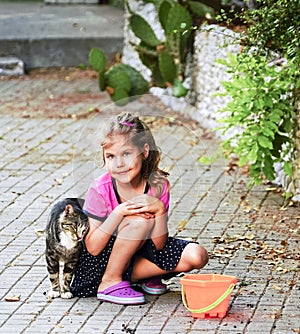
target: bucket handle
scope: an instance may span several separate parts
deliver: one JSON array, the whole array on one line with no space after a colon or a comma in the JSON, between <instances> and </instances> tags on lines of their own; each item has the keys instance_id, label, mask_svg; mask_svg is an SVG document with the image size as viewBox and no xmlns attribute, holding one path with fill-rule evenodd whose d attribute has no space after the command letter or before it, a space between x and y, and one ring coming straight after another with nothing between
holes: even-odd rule
<instances>
[{"instance_id":1,"label":"bucket handle","mask_svg":"<svg viewBox=\"0 0 300 334\"><path fill-rule=\"evenodd\" d=\"M184 288L182 284L182 288L181 293L182 295L182 300L185 307L192 313L203 313L207 312L211 310L220 304L225 298L229 296L233 289L234 289L235 285L233 282L229 287L224 293L224 294L220 296L217 300L208 306L200 309L191 309L188 307L184 291Z\"/></svg>"}]
</instances>

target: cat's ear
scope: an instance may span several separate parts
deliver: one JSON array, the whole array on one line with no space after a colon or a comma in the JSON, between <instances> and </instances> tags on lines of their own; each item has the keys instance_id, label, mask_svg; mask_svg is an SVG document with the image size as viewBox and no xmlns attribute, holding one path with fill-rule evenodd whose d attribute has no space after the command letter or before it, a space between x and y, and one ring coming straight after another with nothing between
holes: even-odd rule
<instances>
[{"instance_id":1,"label":"cat's ear","mask_svg":"<svg viewBox=\"0 0 300 334\"><path fill-rule=\"evenodd\" d=\"M71 206L73 205L68 204L70 205L66 205L65 210L65 214L68 215L73 213L74 211L73 207Z\"/></svg>"}]
</instances>

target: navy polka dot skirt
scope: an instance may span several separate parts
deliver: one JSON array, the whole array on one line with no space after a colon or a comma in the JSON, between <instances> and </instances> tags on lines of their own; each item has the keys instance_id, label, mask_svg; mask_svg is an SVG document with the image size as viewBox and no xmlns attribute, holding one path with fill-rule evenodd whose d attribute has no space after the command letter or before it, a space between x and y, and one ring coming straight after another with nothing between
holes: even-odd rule
<instances>
[{"instance_id":1,"label":"navy polka dot skirt","mask_svg":"<svg viewBox=\"0 0 300 334\"><path fill-rule=\"evenodd\" d=\"M96 296L98 287L104 274L115 239L113 235L109 242L100 254L96 256L92 256L87 250L85 246L84 246L75 270L71 286L71 290L74 296L83 297ZM191 243L191 241L169 237L167 242L163 249L159 250L156 250L152 240L147 240L141 249L136 254L137 256L141 256L156 264L160 268L167 271L172 271L177 265L181 257L183 251L187 244ZM133 266L134 258L133 258L128 268L123 275L123 279L131 281L131 275Z\"/></svg>"}]
</instances>

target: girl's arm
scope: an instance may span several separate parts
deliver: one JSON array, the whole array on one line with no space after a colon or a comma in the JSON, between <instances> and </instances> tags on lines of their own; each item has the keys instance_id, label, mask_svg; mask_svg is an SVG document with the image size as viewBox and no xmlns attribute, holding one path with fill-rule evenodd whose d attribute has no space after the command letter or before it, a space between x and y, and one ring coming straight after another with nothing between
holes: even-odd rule
<instances>
[{"instance_id":1,"label":"girl's arm","mask_svg":"<svg viewBox=\"0 0 300 334\"><path fill-rule=\"evenodd\" d=\"M85 238L85 243L88 251L91 255L96 256L104 249L115 230L121 222L123 218L122 216L119 216L113 212L112 212L104 222L94 219L89 217L89 229L88 233Z\"/></svg>"},{"instance_id":2,"label":"girl's arm","mask_svg":"<svg viewBox=\"0 0 300 334\"><path fill-rule=\"evenodd\" d=\"M89 231L85 238L85 243L88 251L91 255L95 256L99 254L103 250L118 227L124 218L124 216L128 216L136 214L137 210L131 206L127 201L117 206L111 213L103 222L89 217Z\"/></svg>"},{"instance_id":3,"label":"girl's arm","mask_svg":"<svg viewBox=\"0 0 300 334\"><path fill-rule=\"evenodd\" d=\"M162 249L165 245L167 241L169 233L168 230L168 211L170 195L170 186L169 181L165 179L165 183L159 198L161 202L162 209L159 212L161 213L156 214L156 220L155 218L156 223L152 234L152 240L158 250Z\"/></svg>"},{"instance_id":4,"label":"girl's arm","mask_svg":"<svg viewBox=\"0 0 300 334\"><path fill-rule=\"evenodd\" d=\"M155 217L155 224L153 229L151 233L151 238L157 250L161 250L165 245L167 241L168 237L167 217L166 211L165 213L161 214L156 214Z\"/></svg>"}]
</instances>

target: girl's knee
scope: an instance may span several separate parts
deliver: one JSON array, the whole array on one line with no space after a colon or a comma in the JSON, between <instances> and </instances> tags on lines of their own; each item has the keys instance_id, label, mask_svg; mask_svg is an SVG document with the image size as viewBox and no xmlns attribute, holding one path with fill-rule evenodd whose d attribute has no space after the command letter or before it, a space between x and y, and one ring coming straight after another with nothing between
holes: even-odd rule
<instances>
[{"instance_id":1,"label":"girl's knee","mask_svg":"<svg viewBox=\"0 0 300 334\"><path fill-rule=\"evenodd\" d=\"M126 216L123 220L121 224L119 225L118 232L119 237L125 236L125 235L130 238L131 237L140 239L139 238L139 237L143 238L147 237L154 226L154 221L153 219L149 219L137 216Z\"/></svg>"},{"instance_id":2,"label":"girl's knee","mask_svg":"<svg viewBox=\"0 0 300 334\"><path fill-rule=\"evenodd\" d=\"M191 243L186 246L184 257L185 262L190 266L189 270L196 269L200 269L204 267L207 263L209 259L208 253L205 248L200 245L195 243Z\"/></svg>"},{"instance_id":3,"label":"girl's knee","mask_svg":"<svg viewBox=\"0 0 300 334\"><path fill-rule=\"evenodd\" d=\"M154 219L149 219L139 216L126 216L120 225L121 229L122 227L126 227L134 230L137 229L152 229L154 225Z\"/></svg>"}]
</instances>

